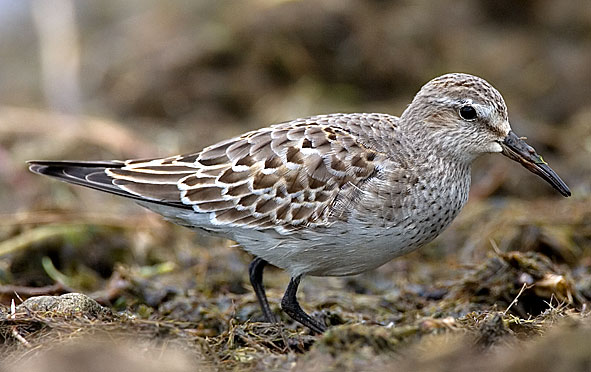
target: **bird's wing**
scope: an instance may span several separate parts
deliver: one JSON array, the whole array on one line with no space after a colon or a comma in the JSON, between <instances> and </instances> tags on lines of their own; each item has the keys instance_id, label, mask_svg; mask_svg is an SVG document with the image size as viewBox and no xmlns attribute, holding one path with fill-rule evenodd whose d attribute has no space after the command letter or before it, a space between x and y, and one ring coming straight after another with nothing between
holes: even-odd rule
<instances>
[{"instance_id":1,"label":"bird's wing","mask_svg":"<svg viewBox=\"0 0 591 372\"><path fill-rule=\"evenodd\" d=\"M338 218L347 202L365 181L376 174L376 162L385 155L359 143L356 134L330 120L317 120L324 117L315 117L281 124L251 132L208 147L198 153L158 159L91 163L69 162L31 162L31 169L36 172L56 177L65 181L144 201L192 209L199 213L209 213L212 225L231 225L259 229L272 228L296 229L303 226L329 224L331 219ZM337 197L348 189L349 197Z\"/></svg>"}]
</instances>

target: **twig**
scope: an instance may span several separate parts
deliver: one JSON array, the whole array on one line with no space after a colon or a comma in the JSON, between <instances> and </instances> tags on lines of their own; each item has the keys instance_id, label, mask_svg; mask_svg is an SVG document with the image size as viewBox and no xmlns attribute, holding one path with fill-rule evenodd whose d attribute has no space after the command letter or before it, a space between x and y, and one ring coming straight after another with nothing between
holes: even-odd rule
<instances>
[{"instance_id":1,"label":"twig","mask_svg":"<svg viewBox=\"0 0 591 372\"><path fill-rule=\"evenodd\" d=\"M489 241L492 247L495 254L500 256L502 255L502 251L501 253L500 249L494 240L491 238Z\"/></svg>"},{"instance_id":2,"label":"twig","mask_svg":"<svg viewBox=\"0 0 591 372\"><path fill-rule=\"evenodd\" d=\"M13 319L15 318L16 308L14 299L11 299L10 314L10 318Z\"/></svg>"},{"instance_id":3,"label":"twig","mask_svg":"<svg viewBox=\"0 0 591 372\"><path fill-rule=\"evenodd\" d=\"M522 287L517 295L505 310L503 313L503 316L505 316L509 310L513 305L517 304L518 300L518 299L524 291L526 289L532 288L533 286L534 285L529 285L528 287L527 283L523 283Z\"/></svg>"},{"instance_id":4,"label":"twig","mask_svg":"<svg viewBox=\"0 0 591 372\"><path fill-rule=\"evenodd\" d=\"M17 326L13 326L12 329L12 336L24 345L25 347L30 348L31 346L31 345L23 336L18 333Z\"/></svg>"}]
</instances>

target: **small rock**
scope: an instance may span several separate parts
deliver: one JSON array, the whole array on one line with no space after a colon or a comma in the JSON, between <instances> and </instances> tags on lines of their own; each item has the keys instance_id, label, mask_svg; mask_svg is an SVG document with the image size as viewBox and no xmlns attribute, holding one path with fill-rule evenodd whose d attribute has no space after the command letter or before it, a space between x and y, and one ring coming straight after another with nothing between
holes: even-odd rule
<instances>
[{"instance_id":1,"label":"small rock","mask_svg":"<svg viewBox=\"0 0 591 372\"><path fill-rule=\"evenodd\" d=\"M68 293L60 296L38 296L29 298L21 304L17 306L16 311L45 312L50 312L61 315L67 315L84 316L88 318L97 318L105 316L113 316L110 309L102 306L94 300L86 295L78 293Z\"/></svg>"}]
</instances>

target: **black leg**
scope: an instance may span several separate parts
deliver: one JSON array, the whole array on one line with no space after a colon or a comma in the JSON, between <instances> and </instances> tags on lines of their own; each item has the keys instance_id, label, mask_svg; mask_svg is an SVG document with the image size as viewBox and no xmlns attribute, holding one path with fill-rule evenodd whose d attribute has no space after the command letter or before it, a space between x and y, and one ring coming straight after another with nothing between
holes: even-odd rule
<instances>
[{"instance_id":1,"label":"black leg","mask_svg":"<svg viewBox=\"0 0 591 372\"><path fill-rule=\"evenodd\" d=\"M263 272L264 268L267 264L267 261L264 260L256 256L249 266L249 276L251 284L254 290L264 316L267 322L272 323L277 323L274 315L270 308L262 281L263 277Z\"/></svg>"},{"instance_id":2,"label":"black leg","mask_svg":"<svg viewBox=\"0 0 591 372\"><path fill-rule=\"evenodd\" d=\"M298 302L296 296L298 287L300 282L301 276L296 276L298 277L291 278L290 282L282 299L281 304L282 309L294 320L309 328L315 333L320 334L326 330L326 326L320 324L303 311Z\"/></svg>"}]
</instances>

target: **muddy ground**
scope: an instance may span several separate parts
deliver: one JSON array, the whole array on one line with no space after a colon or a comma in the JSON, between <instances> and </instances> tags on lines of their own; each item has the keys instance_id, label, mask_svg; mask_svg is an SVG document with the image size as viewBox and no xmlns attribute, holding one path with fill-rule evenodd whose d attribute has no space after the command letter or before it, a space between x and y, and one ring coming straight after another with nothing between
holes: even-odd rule
<instances>
[{"instance_id":1,"label":"muddy ground","mask_svg":"<svg viewBox=\"0 0 591 372\"><path fill-rule=\"evenodd\" d=\"M591 8L583 1L451 1L431 2L281 1L263 0L239 2L101 2L37 1L5 9L0 34L6 41L0 49L0 312L0 371L99 370L185 371L232 370L555 371L591 371L591 359L591 135ZM449 229L423 249L393 261L372 272L348 278L304 278L298 297L306 310L332 327L322 336L313 335L280 312L279 301L290 278L274 267L264 271L267 293L281 325L265 324L248 280L247 266L251 258L232 242L203 236L166 222L126 200L31 175L24 162L30 159L113 159L150 157L196 150L214 142L268 124L307 115L331 112L375 111L400 114L422 84L434 76L451 71L469 72L487 78L505 95L514 130L529 141L570 185L574 196L565 199L526 170L497 154L484 157L475 164L470 202Z\"/></svg>"}]
</instances>

